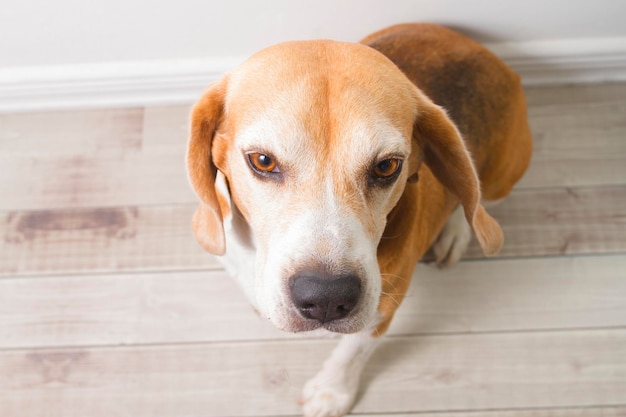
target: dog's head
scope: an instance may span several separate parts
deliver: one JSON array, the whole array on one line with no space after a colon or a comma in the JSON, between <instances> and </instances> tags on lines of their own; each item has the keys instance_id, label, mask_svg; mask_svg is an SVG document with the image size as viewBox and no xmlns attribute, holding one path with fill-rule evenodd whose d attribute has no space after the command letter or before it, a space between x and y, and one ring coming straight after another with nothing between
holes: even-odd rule
<instances>
[{"instance_id":1,"label":"dog's head","mask_svg":"<svg viewBox=\"0 0 626 417\"><path fill-rule=\"evenodd\" d=\"M371 322L375 316L381 289L381 280L376 257L377 247L385 228L387 216L400 198L407 183L416 178L420 163L424 161L447 188L458 197L485 253L495 252L502 241L498 226L484 211L480 203L479 183L470 158L457 130L443 111L420 92L390 60L367 46L328 41L283 43L262 51L210 87L193 109L187 160L190 180L201 201L193 220L195 235L206 250L220 256L227 248L222 219L239 215L250 233L256 255L254 283L257 306L279 328L290 331L311 330L320 327L337 332L355 332Z\"/></svg>"}]
</instances>

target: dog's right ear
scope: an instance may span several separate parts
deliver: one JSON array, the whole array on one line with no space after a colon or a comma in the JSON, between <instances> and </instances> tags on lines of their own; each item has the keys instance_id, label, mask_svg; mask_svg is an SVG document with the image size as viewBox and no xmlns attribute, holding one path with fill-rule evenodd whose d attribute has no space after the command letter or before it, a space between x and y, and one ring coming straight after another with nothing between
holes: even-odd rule
<instances>
[{"instance_id":1,"label":"dog's right ear","mask_svg":"<svg viewBox=\"0 0 626 417\"><path fill-rule=\"evenodd\" d=\"M194 190L201 202L194 215L192 223L195 236L204 249L216 255L223 255L225 251L225 238L223 222L223 215L215 185L217 169L213 161L211 152L214 137L224 115L224 101L226 90L226 81L222 80L208 87L204 95L195 105L191 114L191 129L187 152L187 167L189 179Z\"/></svg>"},{"instance_id":2,"label":"dog's right ear","mask_svg":"<svg viewBox=\"0 0 626 417\"><path fill-rule=\"evenodd\" d=\"M425 162L438 180L453 194L458 198L464 209L466 218L474 233L485 255L494 255L499 251L503 241L503 234L499 225L486 211L481 203L481 191L479 178L469 153L457 128L442 108L436 105L420 91L415 89L416 97L419 104L417 118L414 126L413 137L421 151Z\"/></svg>"}]
</instances>

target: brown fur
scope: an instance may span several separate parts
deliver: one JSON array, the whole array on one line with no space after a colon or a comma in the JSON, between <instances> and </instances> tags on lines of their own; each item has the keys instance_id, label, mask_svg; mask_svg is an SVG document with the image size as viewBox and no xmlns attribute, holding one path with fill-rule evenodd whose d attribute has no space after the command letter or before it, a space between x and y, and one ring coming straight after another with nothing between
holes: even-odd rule
<instances>
[{"instance_id":1,"label":"brown fur","mask_svg":"<svg viewBox=\"0 0 626 417\"><path fill-rule=\"evenodd\" d=\"M212 87L195 106L191 118L191 131L187 153L187 165L190 181L201 202L193 217L193 228L197 231L196 236L203 247L208 251L219 255L225 252L225 239L223 229L223 215L219 198L214 186L217 170L211 157L212 138L223 117L223 109L222 105L225 92L224 86L220 83Z\"/></svg>"},{"instance_id":2,"label":"brown fur","mask_svg":"<svg viewBox=\"0 0 626 417\"><path fill-rule=\"evenodd\" d=\"M434 24L401 24L384 29L370 35L361 41L386 55L436 104L443 107L459 130L471 154L481 181L483 198L487 200L497 200L505 197L527 169L532 151L532 140L527 121L526 103L519 76L491 52L477 42L456 32Z\"/></svg>"},{"instance_id":3,"label":"brown fur","mask_svg":"<svg viewBox=\"0 0 626 417\"><path fill-rule=\"evenodd\" d=\"M497 200L505 197L527 169L532 151L532 141L527 122L525 101L519 77L494 55L481 45L460 34L437 25L425 24L403 24L388 28L368 36L362 42L378 50L387 56L435 103L442 106L459 129L470 152L481 182L482 196L484 200ZM431 169L436 172L436 163L429 159L429 150L425 149L426 166L420 167L418 184L408 184L400 201L389 217L389 222L379 248L378 257L383 279L383 293L379 307L384 319L376 330L382 334L387 328L399 303L406 292L415 263L422 257L438 234L457 201L442 185L453 191L455 182L464 172L453 173L451 178L444 172L434 177ZM441 126L428 126L435 119L416 121L414 135L419 136ZM473 227L479 239L491 240L490 236L481 238L480 233L497 233L493 227ZM477 213L479 223L485 221L484 209L480 207ZM461 188L472 188L474 184L460 184Z\"/></svg>"},{"instance_id":4,"label":"brown fur","mask_svg":"<svg viewBox=\"0 0 626 417\"><path fill-rule=\"evenodd\" d=\"M440 231L450 213L459 202L463 205L467 219L485 254L497 253L502 243L502 233L498 225L481 206L481 199L493 200L505 197L528 166L532 147L523 95L518 76L485 48L465 37L442 27L424 24L397 25L369 36L362 42L383 53L359 45L316 42L285 44L262 51L232 74L212 86L194 108L188 154L188 170L193 187L202 202L194 218L194 230L201 244L210 252L220 254L225 250L222 216L227 208L213 186L217 169L223 172L231 188L233 201L262 241L268 223L251 216L265 201L246 192L255 184L236 173L248 170L231 141L240 131L262 115L269 102L282 119L292 117L316 141L289 145L312 157L310 164L298 168L308 173L300 187L308 192L294 197L277 192L282 185L265 182L261 186L272 193L275 205L296 212L301 204L315 204L324 178L333 177L335 193L350 211L355 212L370 235L375 237L382 220L371 217L380 212L388 213L386 227L378 248L378 263L382 274L383 286L378 308L383 318L376 330L379 335L386 330L408 287L413 269ZM375 213L368 209L372 202L357 199L363 194L346 169L346 161L351 161L355 149L348 139L351 120L381 116L391 121L412 148L401 177L387 201L379 204ZM285 227L290 215L285 210L277 220L274 214L271 227ZM304 89L295 98L291 82L307 77ZM360 97L361 90L367 92L367 98ZM373 90L376 100L369 99ZM417 173L420 181L413 181Z\"/></svg>"}]
</instances>

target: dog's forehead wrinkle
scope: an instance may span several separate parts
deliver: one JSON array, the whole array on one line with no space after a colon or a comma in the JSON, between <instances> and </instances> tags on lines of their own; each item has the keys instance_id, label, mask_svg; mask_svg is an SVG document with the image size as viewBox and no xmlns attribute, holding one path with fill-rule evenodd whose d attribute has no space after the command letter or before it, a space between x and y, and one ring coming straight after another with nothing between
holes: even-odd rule
<instances>
[{"instance_id":1,"label":"dog's forehead wrinkle","mask_svg":"<svg viewBox=\"0 0 626 417\"><path fill-rule=\"evenodd\" d=\"M233 107L248 113L270 108L297 115L306 121L314 113L316 118L328 118L318 127L334 128L335 124L328 121L350 120L355 117L370 120L375 112L379 112L394 123L396 128L407 134L414 117L415 107L406 100L411 94L408 84L398 83L398 69L388 62L384 62L388 69L374 67L377 71L364 71L364 67L372 69L372 60L378 61L381 57L369 48L363 46L324 41L320 42L293 42L272 47L255 56L231 74L228 95L228 108ZM286 65L275 65L278 59Z\"/></svg>"},{"instance_id":2,"label":"dog's forehead wrinkle","mask_svg":"<svg viewBox=\"0 0 626 417\"><path fill-rule=\"evenodd\" d=\"M237 146L243 150L248 151L265 151L271 153L276 157L282 160L276 162L294 163L298 156L309 153L306 145L305 130L301 124L300 120L274 111L265 111L257 119L247 126L243 127L236 138Z\"/></svg>"},{"instance_id":3,"label":"dog's forehead wrinkle","mask_svg":"<svg viewBox=\"0 0 626 417\"><path fill-rule=\"evenodd\" d=\"M386 154L396 154L405 156L410 150L410 137L405 136L385 115L377 114L371 114L363 116L346 118L348 121L338 129L336 140L339 146L345 149L345 153L370 159Z\"/></svg>"}]
</instances>

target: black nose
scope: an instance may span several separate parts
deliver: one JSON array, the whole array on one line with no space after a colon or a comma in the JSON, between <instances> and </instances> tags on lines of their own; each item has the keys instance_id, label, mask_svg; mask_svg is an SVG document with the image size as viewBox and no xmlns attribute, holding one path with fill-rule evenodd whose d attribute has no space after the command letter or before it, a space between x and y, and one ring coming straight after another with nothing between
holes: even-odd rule
<instances>
[{"instance_id":1,"label":"black nose","mask_svg":"<svg viewBox=\"0 0 626 417\"><path fill-rule=\"evenodd\" d=\"M305 318L317 320L322 323L328 322L346 317L352 311L359 301L361 290L361 280L353 275L345 275L333 277L322 277L311 274L303 274L293 277L290 281L290 287L291 297L296 307Z\"/></svg>"}]
</instances>

